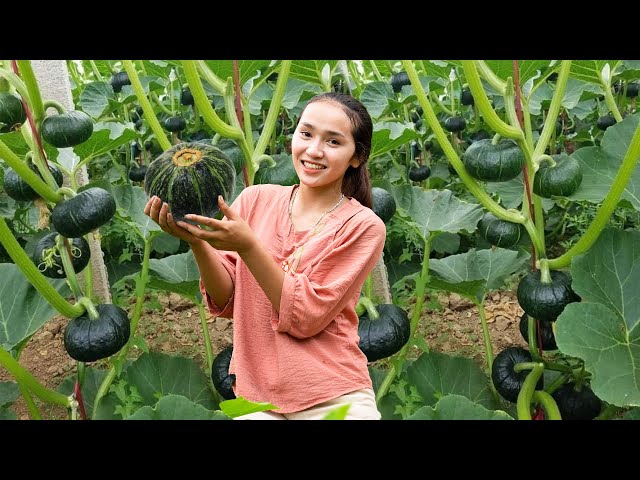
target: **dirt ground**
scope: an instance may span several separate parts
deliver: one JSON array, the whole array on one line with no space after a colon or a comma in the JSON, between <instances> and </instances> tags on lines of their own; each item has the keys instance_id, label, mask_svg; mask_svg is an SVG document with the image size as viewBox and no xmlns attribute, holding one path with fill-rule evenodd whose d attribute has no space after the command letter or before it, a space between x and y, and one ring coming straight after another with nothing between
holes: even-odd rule
<instances>
[{"instance_id":1,"label":"dirt ground","mask_svg":"<svg viewBox=\"0 0 640 480\"><path fill-rule=\"evenodd\" d=\"M174 293L158 295L159 309L145 309L137 331L146 341L150 350L192 358L204 368L206 361L198 309L189 301ZM418 330L432 350L474 359L482 365L486 356L477 306L456 294L440 294L437 301L442 305L441 311L425 308ZM68 376L75 372L76 362L68 356L63 346L63 332L67 320L63 317L55 317L34 335L22 353L19 363L45 386L54 390ZM495 355L506 347L514 345L527 347L518 330L518 321L523 312L512 292L494 292L485 303L486 315ZM232 344L232 321L222 318L215 318L207 313L207 324L213 348L215 354ZM37 402L43 417L47 419L66 419L66 412L62 407L44 405ZM23 399L20 397L11 407L18 419L30 419ZM14 380L10 374L0 366L0 381ZM415 346L415 351L409 353L411 357L421 354Z\"/></svg>"}]
</instances>

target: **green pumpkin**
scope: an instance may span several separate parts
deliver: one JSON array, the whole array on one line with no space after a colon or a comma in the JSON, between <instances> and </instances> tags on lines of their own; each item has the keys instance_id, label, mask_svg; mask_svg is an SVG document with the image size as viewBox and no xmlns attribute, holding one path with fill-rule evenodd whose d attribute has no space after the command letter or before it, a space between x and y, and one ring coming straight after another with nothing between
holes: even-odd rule
<instances>
[{"instance_id":1,"label":"green pumpkin","mask_svg":"<svg viewBox=\"0 0 640 480\"><path fill-rule=\"evenodd\" d=\"M547 162L542 162L534 177L533 188L534 193L544 198L550 198L554 196L569 196L578 190L583 178L582 168L578 160L565 154L552 155L553 160L557 163L553 167Z\"/></svg>"},{"instance_id":2,"label":"green pumpkin","mask_svg":"<svg viewBox=\"0 0 640 480\"><path fill-rule=\"evenodd\" d=\"M551 283L541 283L541 273L539 270L530 273L520 280L517 290L517 298L520 305L525 312L532 318L547 322L555 321L567 305L580 300L580 297L571 289L572 278L569 273L561 271L550 271Z\"/></svg>"},{"instance_id":3,"label":"green pumpkin","mask_svg":"<svg viewBox=\"0 0 640 480\"><path fill-rule=\"evenodd\" d=\"M114 216L116 209L116 204L114 199L110 193L101 188L95 187L91 187L79 193L75 196L59 203L55 206L51 214L51 223L58 233L68 238L76 238L81 237L93 230L108 222Z\"/></svg>"},{"instance_id":4,"label":"green pumpkin","mask_svg":"<svg viewBox=\"0 0 640 480\"><path fill-rule=\"evenodd\" d=\"M175 221L183 221L186 214L195 214L212 218L219 211L218 202L219 194L228 202L232 198L236 181L236 172L232 161L219 148L199 142L177 144L157 157L148 167L144 183L144 189L148 197L157 196L164 202L168 203Z\"/></svg>"},{"instance_id":5,"label":"green pumpkin","mask_svg":"<svg viewBox=\"0 0 640 480\"><path fill-rule=\"evenodd\" d=\"M467 171L473 178L484 181L491 182L503 182L515 178L521 173L524 162L524 156L518 145L513 140L502 140L494 145L490 139L484 139L473 142L467 149L463 155L463 162Z\"/></svg>"},{"instance_id":6,"label":"green pumpkin","mask_svg":"<svg viewBox=\"0 0 640 480\"><path fill-rule=\"evenodd\" d=\"M233 351L233 346L229 346L221 351L216 357L213 362L211 376L213 385L221 396L225 399L228 400L236 398L232 388L232 385L235 380L235 374L229 374L229 368Z\"/></svg>"},{"instance_id":7,"label":"green pumpkin","mask_svg":"<svg viewBox=\"0 0 640 480\"><path fill-rule=\"evenodd\" d=\"M0 92L0 133L7 133L22 125L26 120L26 113L21 99L17 96L11 93L5 92Z\"/></svg>"},{"instance_id":8,"label":"green pumpkin","mask_svg":"<svg viewBox=\"0 0 640 480\"><path fill-rule=\"evenodd\" d=\"M95 306L99 317L90 320L88 312L69 321L64 333L64 347L70 357L78 361L91 362L108 357L118 352L128 341L130 334L130 323L126 311L114 304L103 304Z\"/></svg>"},{"instance_id":9,"label":"green pumpkin","mask_svg":"<svg viewBox=\"0 0 640 480\"><path fill-rule=\"evenodd\" d=\"M49 144L57 148L66 148L75 146L84 142L90 138L93 132L93 121L86 113L79 111L70 111L65 113L46 117L42 122L41 127L41 134L43 139Z\"/></svg>"},{"instance_id":10,"label":"green pumpkin","mask_svg":"<svg viewBox=\"0 0 640 480\"><path fill-rule=\"evenodd\" d=\"M366 356L368 361L371 362L388 357L396 353L408 342L410 334L410 323L407 313L398 306L391 304L376 305L376 309L379 314L379 318L375 320L370 319L368 313L365 313L359 317L358 334L360 338L359 343L359 348Z\"/></svg>"},{"instance_id":11,"label":"green pumpkin","mask_svg":"<svg viewBox=\"0 0 640 480\"><path fill-rule=\"evenodd\" d=\"M589 385L583 385L580 390L577 389L575 383L571 382L563 385L551 394L557 405L563 420L591 420L600 414L602 407L602 402L593 392Z\"/></svg>"},{"instance_id":12,"label":"green pumpkin","mask_svg":"<svg viewBox=\"0 0 640 480\"><path fill-rule=\"evenodd\" d=\"M16 171L10 167L8 167L4 175L4 188L8 196L19 201L31 201L41 197ZM55 164L48 161L48 167L58 187L61 187L63 183L63 174ZM29 168L41 178L42 178L38 169L32 162L28 162Z\"/></svg>"},{"instance_id":13,"label":"green pumpkin","mask_svg":"<svg viewBox=\"0 0 640 480\"><path fill-rule=\"evenodd\" d=\"M32 257L34 263L42 274L50 278L65 278L65 273L60 253L56 247L56 242L57 232L53 232L46 235L36 243ZM88 242L83 237L70 239L71 255L71 262L75 273L80 273L89 263L91 254Z\"/></svg>"},{"instance_id":14,"label":"green pumpkin","mask_svg":"<svg viewBox=\"0 0 640 480\"><path fill-rule=\"evenodd\" d=\"M255 174L254 181L255 184L274 184L288 186L298 184L300 181L293 165L290 155L281 154L272 156L276 164L270 167L266 162L262 162Z\"/></svg>"},{"instance_id":15,"label":"green pumpkin","mask_svg":"<svg viewBox=\"0 0 640 480\"><path fill-rule=\"evenodd\" d=\"M515 364L526 362L531 362L532 358L529 351L519 347L509 347L500 352L495 358L492 365L491 379L496 390L502 397L511 402L516 402L519 393L530 370L522 370L518 372L514 371ZM542 389L542 377L538 383L536 389Z\"/></svg>"},{"instance_id":16,"label":"green pumpkin","mask_svg":"<svg viewBox=\"0 0 640 480\"><path fill-rule=\"evenodd\" d=\"M523 225L503 220L500 219L488 211L481 219L478 224L478 230L480 235L488 242L492 245L503 248L508 248L517 244L526 231Z\"/></svg>"},{"instance_id":17,"label":"green pumpkin","mask_svg":"<svg viewBox=\"0 0 640 480\"><path fill-rule=\"evenodd\" d=\"M375 214L377 215L386 223L392 218L396 210L396 203L394 198L387 190L377 187L373 187L371 191L372 195L372 208Z\"/></svg>"}]
</instances>

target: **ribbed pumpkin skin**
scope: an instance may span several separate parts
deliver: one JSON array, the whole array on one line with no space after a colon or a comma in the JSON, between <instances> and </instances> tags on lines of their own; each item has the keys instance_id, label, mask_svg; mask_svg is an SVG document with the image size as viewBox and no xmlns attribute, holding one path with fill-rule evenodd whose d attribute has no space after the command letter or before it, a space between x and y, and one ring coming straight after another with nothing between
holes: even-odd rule
<instances>
[{"instance_id":1,"label":"ribbed pumpkin skin","mask_svg":"<svg viewBox=\"0 0 640 480\"><path fill-rule=\"evenodd\" d=\"M517 363L531 362L532 360L530 352L520 347L508 347L499 353L494 360L492 367L492 373L491 378L497 392L505 399L512 402L516 402L519 393L530 370L523 370L519 372L515 372L514 368ZM536 389L542 389L542 377L538 383Z\"/></svg>"},{"instance_id":2,"label":"ribbed pumpkin skin","mask_svg":"<svg viewBox=\"0 0 640 480\"><path fill-rule=\"evenodd\" d=\"M560 387L551 394L557 405L561 415L562 420L591 420L598 416L602 408L602 401L596 396L588 385L583 385L582 390L580 391L575 390L575 383L568 383Z\"/></svg>"},{"instance_id":3,"label":"ribbed pumpkin skin","mask_svg":"<svg viewBox=\"0 0 640 480\"><path fill-rule=\"evenodd\" d=\"M28 201L35 200L41 196L21 177L10 167L5 171L4 180L4 187L7 195L15 200L24 201ZM49 169L58 187L61 187L63 183L63 174L54 163L48 162ZM38 169L32 162L28 166L41 178L42 178Z\"/></svg>"},{"instance_id":4,"label":"ribbed pumpkin skin","mask_svg":"<svg viewBox=\"0 0 640 480\"><path fill-rule=\"evenodd\" d=\"M571 289L572 277L568 273L560 271L550 271L552 282L546 284L541 282L541 272L539 271L529 273L520 281L517 291L517 298L520 305L525 312L532 318L548 322L555 321L569 303L575 302L580 300L579 296Z\"/></svg>"},{"instance_id":5,"label":"ribbed pumpkin skin","mask_svg":"<svg viewBox=\"0 0 640 480\"><path fill-rule=\"evenodd\" d=\"M71 358L79 361L90 362L111 356L117 352L127 343L130 333L130 325L126 310L112 304L96 305L99 316L96 320L90 320L88 313L69 321L64 334L64 347Z\"/></svg>"},{"instance_id":6,"label":"ribbed pumpkin skin","mask_svg":"<svg viewBox=\"0 0 640 480\"><path fill-rule=\"evenodd\" d=\"M235 374L229 374L229 368L233 350L233 345L222 350L215 358L212 365L212 372L211 376L214 386L218 392L224 399L228 400L236 398L232 388L232 385L235 379Z\"/></svg>"},{"instance_id":7,"label":"ribbed pumpkin skin","mask_svg":"<svg viewBox=\"0 0 640 480\"><path fill-rule=\"evenodd\" d=\"M56 242L57 232L52 232L39 240L36 245L32 257L33 262L44 275L50 278L65 278L65 272L60 254L57 250L52 259L53 261L51 266L47 267L43 262L42 254L44 250L53 247ZM71 262L74 269L75 273L79 273L88 265L90 258L90 251L89 244L83 237L70 239L71 245L77 249L73 255L74 249L72 248Z\"/></svg>"},{"instance_id":8,"label":"ribbed pumpkin skin","mask_svg":"<svg viewBox=\"0 0 640 480\"><path fill-rule=\"evenodd\" d=\"M79 111L70 111L65 113L46 117L42 122L41 127L41 134L43 139L49 144L57 148L66 148L75 146L84 142L90 138L93 132L93 121L86 113Z\"/></svg>"},{"instance_id":9,"label":"ribbed pumpkin skin","mask_svg":"<svg viewBox=\"0 0 640 480\"><path fill-rule=\"evenodd\" d=\"M380 316L377 320L371 320L367 312L359 317L358 334L360 338L359 347L366 356L369 362L388 357L396 353L406 344L409 339L410 333L410 323L407 313L396 305L390 304L377 305L376 309Z\"/></svg>"},{"instance_id":10,"label":"ribbed pumpkin skin","mask_svg":"<svg viewBox=\"0 0 640 480\"><path fill-rule=\"evenodd\" d=\"M115 213L116 207L116 202L109 192L99 187L92 187L79 193L74 197L59 203L54 208L51 215L51 222L58 233L68 238L79 238L106 223L112 218Z\"/></svg>"},{"instance_id":11,"label":"ribbed pumpkin skin","mask_svg":"<svg viewBox=\"0 0 640 480\"><path fill-rule=\"evenodd\" d=\"M187 214L195 214L203 216L212 217L219 211L218 202L218 195L228 202L234 193L236 172L233 163L221 150L216 147L199 142L178 144L158 156L149 166L145 177L144 190L149 198L155 195L168 204L175 221L189 221L183 218ZM184 153L185 149L199 152L202 156L191 165L183 166L174 163L174 157L179 151Z\"/></svg>"},{"instance_id":12,"label":"ribbed pumpkin skin","mask_svg":"<svg viewBox=\"0 0 640 480\"><path fill-rule=\"evenodd\" d=\"M524 156L521 150L516 143L511 140L503 140L494 146L489 138L472 143L467 149L463 155L463 162L469 174L478 180L494 182L501 182L509 180L516 177L522 170L524 160Z\"/></svg>"},{"instance_id":13,"label":"ribbed pumpkin skin","mask_svg":"<svg viewBox=\"0 0 640 480\"><path fill-rule=\"evenodd\" d=\"M0 92L0 122L4 124L0 126L0 133L6 133L16 126L21 125L26 121L26 114L21 99L15 95L7 92Z\"/></svg>"},{"instance_id":14,"label":"ribbed pumpkin skin","mask_svg":"<svg viewBox=\"0 0 640 480\"><path fill-rule=\"evenodd\" d=\"M488 211L478 223L478 229L481 236L491 244L498 247L507 248L511 247L517 244L524 232L524 227L520 224L514 223L500 219Z\"/></svg>"},{"instance_id":15,"label":"ribbed pumpkin skin","mask_svg":"<svg viewBox=\"0 0 640 480\"><path fill-rule=\"evenodd\" d=\"M568 196L574 193L578 189L581 184L583 177L582 169L580 164L576 159L565 154L561 154L552 156L557 165L553 167L547 162L541 163L539 169L535 174L533 186L534 193L545 198L550 198L553 196Z\"/></svg>"}]
</instances>

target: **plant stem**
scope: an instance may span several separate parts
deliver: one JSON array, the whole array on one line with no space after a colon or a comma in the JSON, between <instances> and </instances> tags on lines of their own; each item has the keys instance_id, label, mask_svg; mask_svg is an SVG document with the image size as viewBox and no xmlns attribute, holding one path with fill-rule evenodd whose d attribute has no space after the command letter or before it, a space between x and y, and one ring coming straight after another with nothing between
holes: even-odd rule
<instances>
[{"instance_id":1,"label":"plant stem","mask_svg":"<svg viewBox=\"0 0 640 480\"><path fill-rule=\"evenodd\" d=\"M207 325L206 313L204 307L203 301L195 301L195 299L191 299L197 304L203 333L203 337L206 353L207 360L208 372L212 372L213 358L213 351L210 337Z\"/></svg>"},{"instance_id":2,"label":"plant stem","mask_svg":"<svg viewBox=\"0 0 640 480\"><path fill-rule=\"evenodd\" d=\"M41 415L38 409L28 388L24 384L20 383L18 385L23 398L27 406L31 419L38 420L42 419Z\"/></svg>"},{"instance_id":3,"label":"plant stem","mask_svg":"<svg viewBox=\"0 0 640 480\"><path fill-rule=\"evenodd\" d=\"M484 207L499 218L505 220L515 223L524 223L525 218L521 213L507 210L502 207L493 200L484 190L467 172L462 162L449 141L446 134L440 125L433 109L420 83L415 69L410 61L403 60L402 63L410 79L419 102L423 109L423 116L435 134L436 138L448 159L469 191L480 201Z\"/></svg>"},{"instance_id":4,"label":"plant stem","mask_svg":"<svg viewBox=\"0 0 640 480\"><path fill-rule=\"evenodd\" d=\"M84 308L78 304L73 305L66 301L55 288L51 285L34 264L11 233L3 217L0 217L0 241L4 246L7 252L28 280L45 299L61 314L69 318L74 318L84 313Z\"/></svg>"},{"instance_id":5,"label":"plant stem","mask_svg":"<svg viewBox=\"0 0 640 480\"><path fill-rule=\"evenodd\" d=\"M541 363L536 363L533 368L527 376L517 397L517 414L518 420L531 420L531 410L530 406L535 390L537 383L541 376L544 370L544 365Z\"/></svg>"},{"instance_id":6,"label":"plant stem","mask_svg":"<svg viewBox=\"0 0 640 480\"><path fill-rule=\"evenodd\" d=\"M576 244L571 249L561 256L548 261L550 269L559 269L570 265L572 258L587 251L594 244L616 207L620 198L637 166L640 159L640 124L636 129L624 158L611 187L593 220L585 232Z\"/></svg>"},{"instance_id":7,"label":"plant stem","mask_svg":"<svg viewBox=\"0 0 640 480\"><path fill-rule=\"evenodd\" d=\"M472 299L478 308L479 314L481 321L482 328L485 347L486 356L488 367L488 371L489 377L491 377L492 371L493 355L493 351L490 334L488 328L484 306L484 299L480 303L474 299ZM493 386L493 382L491 382L491 386L494 391L496 386Z\"/></svg>"},{"instance_id":8,"label":"plant stem","mask_svg":"<svg viewBox=\"0 0 640 480\"><path fill-rule=\"evenodd\" d=\"M555 90L551 102L550 107L545 120L543 129L535 146L534 155L535 170L537 170L537 157L544 153L546 147L549 143L551 136L555 131L558 114L562 103L571 66L571 60L562 60Z\"/></svg>"},{"instance_id":9,"label":"plant stem","mask_svg":"<svg viewBox=\"0 0 640 480\"><path fill-rule=\"evenodd\" d=\"M542 407L545 413L545 418L548 420L562 420L561 415L557 405L555 401L551 395L544 391L535 391L533 394L533 400L539 403Z\"/></svg>"},{"instance_id":10,"label":"plant stem","mask_svg":"<svg viewBox=\"0 0 640 480\"><path fill-rule=\"evenodd\" d=\"M69 240L61 235L57 235L56 239L56 243L67 279L67 281L75 298L76 302L83 297L83 293L78 282L76 274L73 267L70 249Z\"/></svg>"},{"instance_id":11,"label":"plant stem","mask_svg":"<svg viewBox=\"0 0 640 480\"><path fill-rule=\"evenodd\" d=\"M131 60L123 60L123 66L125 69L131 82L131 85L138 101L143 110L143 114L163 150L167 150L171 148L171 144L164 132L153 110L153 108L145 93L135 68Z\"/></svg>"}]
</instances>

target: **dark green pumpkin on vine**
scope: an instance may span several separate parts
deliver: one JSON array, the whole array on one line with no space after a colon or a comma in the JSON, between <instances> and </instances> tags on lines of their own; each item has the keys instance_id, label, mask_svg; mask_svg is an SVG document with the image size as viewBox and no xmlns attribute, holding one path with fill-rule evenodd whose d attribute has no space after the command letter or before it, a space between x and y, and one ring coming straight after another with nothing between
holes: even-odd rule
<instances>
[{"instance_id":1,"label":"dark green pumpkin on vine","mask_svg":"<svg viewBox=\"0 0 640 480\"><path fill-rule=\"evenodd\" d=\"M76 238L81 237L111 220L116 210L116 202L110 193L103 189L98 187L91 187L79 193L75 196L59 203L55 206L51 214L51 222L56 231L67 238Z\"/></svg>"},{"instance_id":2,"label":"dark green pumpkin on vine","mask_svg":"<svg viewBox=\"0 0 640 480\"><path fill-rule=\"evenodd\" d=\"M11 93L5 92L0 92L0 133L6 133L11 131L22 125L26 120L26 113L21 99L17 96Z\"/></svg>"},{"instance_id":3,"label":"dark green pumpkin on vine","mask_svg":"<svg viewBox=\"0 0 640 480\"><path fill-rule=\"evenodd\" d=\"M516 402L520 391L530 370L522 370L517 373L514 369L517 363L531 362L532 358L529 351L516 346L503 349L495 358L492 365L492 370L491 379L496 390L502 397L511 402ZM538 383L536 389L542 389L542 377Z\"/></svg>"},{"instance_id":4,"label":"dark green pumpkin on vine","mask_svg":"<svg viewBox=\"0 0 640 480\"><path fill-rule=\"evenodd\" d=\"M19 201L31 201L41 197L16 171L10 167L5 171L4 178L4 188L8 196ZM48 161L49 169L58 187L61 187L63 183L63 174L55 164ZM42 178L38 169L32 162L28 162L29 168L41 178Z\"/></svg>"},{"instance_id":5,"label":"dark green pumpkin on vine","mask_svg":"<svg viewBox=\"0 0 640 480\"><path fill-rule=\"evenodd\" d=\"M41 128L41 134L43 139L49 144L57 148L64 148L76 146L84 142L90 138L93 132L93 121L86 113L79 111L71 111L60 114L48 116L42 121Z\"/></svg>"},{"instance_id":6,"label":"dark green pumpkin on vine","mask_svg":"<svg viewBox=\"0 0 640 480\"><path fill-rule=\"evenodd\" d=\"M57 232L53 232L46 235L37 242L32 255L32 260L42 274L50 278L65 278L66 275L60 253L56 247L56 242ZM70 239L69 238L71 262L75 273L79 273L88 265L91 256L89 244L83 237Z\"/></svg>"},{"instance_id":7,"label":"dark green pumpkin on vine","mask_svg":"<svg viewBox=\"0 0 640 480\"><path fill-rule=\"evenodd\" d=\"M503 248L508 248L517 244L526 232L522 224L501 220L490 212L486 212L477 225L480 236L492 245Z\"/></svg>"},{"instance_id":8,"label":"dark green pumpkin on vine","mask_svg":"<svg viewBox=\"0 0 640 480\"><path fill-rule=\"evenodd\" d=\"M229 346L220 352L213 361L211 374L212 382L217 391L224 399L228 400L236 398L232 388L233 383L235 380L235 374L229 374L229 368L233 351L233 346Z\"/></svg>"},{"instance_id":9,"label":"dark green pumpkin on vine","mask_svg":"<svg viewBox=\"0 0 640 480\"><path fill-rule=\"evenodd\" d=\"M407 313L398 306L391 304L376 305L376 309L379 314L379 318L373 321L366 312L359 317L358 334L360 338L359 345L360 350L366 355L368 361L371 362L388 357L396 353L408 342L410 334L410 323Z\"/></svg>"},{"instance_id":10,"label":"dark green pumpkin on vine","mask_svg":"<svg viewBox=\"0 0 640 480\"><path fill-rule=\"evenodd\" d=\"M555 166L551 166L548 161L543 161L540 166L534 177L533 188L534 193L544 198L550 198L553 196L569 196L576 192L581 184L583 177L582 168L578 160L565 154L552 155L552 157L555 162Z\"/></svg>"},{"instance_id":11,"label":"dark green pumpkin on vine","mask_svg":"<svg viewBox=\"0 0 640 480\"><path fill-rule=\"evenodd\" d=\"M371 191L372 195L372 209L376 215L377 215L386 223L392 218L395 213L397 207L394 197L385 189L378 187L373 187Z\"/></svg>"},{"instance_id":12,"label":"dark green pumpkin on vine","mask_svg":"<svg viewBox=\"0 0 640 480\"><path fill-rule=\"evenodd\" d=\"M501 182L513 179L521 173L524 161L524 156L518 145L513 140L502 140L494 145L490 139L483 139L472 143L463 154L463 162L467 171L473 178L484 181L491 182Z\"/></svg>"},{"instance_id":13,"label":"dark green pumpkin on vine","mask_svg":"<svg viewBox=\"0 0 640 480\"><path fill-rule=\"evenodd\" d=\"M521 279L517 289L517 298L519 303L522 308L530 317L546 322L550 322L555 321L569 303L580 301L580 297L571 289L572 278L569 273L561 271L550 271L551 283L542 283L540 270L533 272L531 272Z\"/></svg>"}]
</instances>

